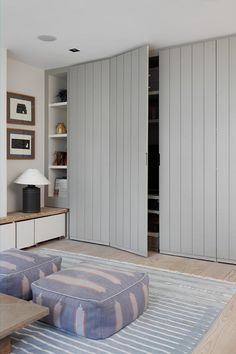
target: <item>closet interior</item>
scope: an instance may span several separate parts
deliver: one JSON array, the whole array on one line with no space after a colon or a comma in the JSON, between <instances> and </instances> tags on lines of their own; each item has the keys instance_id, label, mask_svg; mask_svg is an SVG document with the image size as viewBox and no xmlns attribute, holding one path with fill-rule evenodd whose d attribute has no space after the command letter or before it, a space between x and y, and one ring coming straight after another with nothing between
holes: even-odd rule
<instances>
[{"instance_id":1,"label":"closet interior","mask_svg":"<svg viewBox=\"0 0 236 354\"><path fill-rule=\"evenodd\" d=\"M159 57L155 56L149 58L149 76L148 99L148 249L159 252Z\"/></svg>"}]
</instances>

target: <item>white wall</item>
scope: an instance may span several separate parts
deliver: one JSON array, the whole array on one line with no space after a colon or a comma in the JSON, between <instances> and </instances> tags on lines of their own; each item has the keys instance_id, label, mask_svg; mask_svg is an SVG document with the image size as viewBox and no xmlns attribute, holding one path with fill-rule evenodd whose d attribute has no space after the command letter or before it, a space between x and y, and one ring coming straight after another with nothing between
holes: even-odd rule
<instances>
[{"instance_id":1,"label":"white wall","mask_svg":"<svg viewBox=\"0 0 236 354\"><path fill-rule=\"evenodd\" d=\"M22 209L22 186L13 183L17 176L19 176L22 172L28 168L36 168L43 173L44 171L44 70L30 66L14 59L8 57L7 64L7 91L12 92L29 95L35 97L35 126L19 125L8 124L7 128L14 128L31 130L35 130L35 160L7 160L7 208L8 212ZM43 187L41 187L41 206L44 206L44 198Z\"/></svg>"},{"instance_id":2,"label":"white wall","mask_svg":"<svg viewBox=\"0 0 236 354\"><path fill-rule=\"evenodd\" d=\"M3 4L1 0L0 5L0 217L6 216L7 208L7 190L6 185L7 187L6 178L6 78L7 52L5 48L4 41L4 35L3 30L5 21L5 17L3 15Z\"/></svg>"},{"instance_id":3,"label":"white wall","mask_svg":"<svg viewBox=\"0 0 236 354\"><path fill-rule=\"evenodd\" d=\"M6 184L7 186L6 179L6 63L7 65L6 49L0 47L0 76L1 80L0 81L0 217L6 216L7 208L7 191Z\"/></svg>"}]
</instances>

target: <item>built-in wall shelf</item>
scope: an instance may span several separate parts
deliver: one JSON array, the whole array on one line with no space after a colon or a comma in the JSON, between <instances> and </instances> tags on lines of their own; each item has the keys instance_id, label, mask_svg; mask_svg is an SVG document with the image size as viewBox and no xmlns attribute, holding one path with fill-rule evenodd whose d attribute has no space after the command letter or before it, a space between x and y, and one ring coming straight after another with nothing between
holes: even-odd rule
<instances>
[{"instance_id":1,"label":"built-in wall shelf","mask_svg":"<svg viewBox=\"0 0 236 354\"><path fill-rule=\"evenodd\" d=\"M60 91L67 91L67 68L58 68L56 69L51 69L46 71L46 91L45 89L46 96L45 100L46 110L46 131L45 135L46 139L46 147L45 170L50 183L45 189L45 201L46 205L54 207L68 207L67 173L67 149L69 136L67 133L67 113L68 101L59 101ZM64 126L66 130L59 130L58 130L60 125ZM58 134L58 131L61 131L64 134Z\"/></svg>"},{"instance_id":2,"label":"built-in wall shelf","mask_svg":"<svg viewBox=\"0 0 236 354\"><path fill-rule=\"evenodd\" d=\"M59 170L67 169L67 166L65 165L50 165L49 168L52 169L61 169Z\"/></svg>"},{"instance_id":3,"label":"built-in wall shelf","mask_svg":"<svg viewBox=\"0 0 236 354\"><path fill-rule=\"evenodd\" d=\"M49 106L50 107L59 108L63 108L67 107L67 102L58 102L54 103L50 103Z\"/></svg>"},{"instance_id":4,"label":"built-in wall shelf","mask_svg":"<svg viewBox=\"0 0 236 354\"><path fill-rule=\"evenodd\" d=\"M58 139L63 138L67 138L67 134L51 134L50 133L49 138L54 138Z\"/></svg>"}]
</instances>

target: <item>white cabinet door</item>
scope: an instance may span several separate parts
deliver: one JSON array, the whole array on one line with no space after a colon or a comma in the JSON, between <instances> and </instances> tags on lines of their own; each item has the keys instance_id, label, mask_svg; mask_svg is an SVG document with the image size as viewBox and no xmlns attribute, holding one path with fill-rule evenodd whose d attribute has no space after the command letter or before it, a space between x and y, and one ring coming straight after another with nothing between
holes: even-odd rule
<instances>
[{"instance_id":1,"label":"white cabinet door","mask_svg":"<svg viewBox=\"0 0 236 354\"><path fill-rule=\"evenodd\" d=\"M37 243L56 238L63 236L65 236L65 214L58 214L60 215L56 215L35 219L35 243Z\"/></svg>"},{"instance_id":2,"label":"white cabinet door","mask_svg":"<svg viewBox=\"0 0 236 354\"><path fill-rule=\"evenodd\" d=\"M14 248L16 247L15 242L15 223L11 223L11 224L0 225L0 251L3 251L10 248Z\"/></svg>"},{"instance_id":3,"label":"white cabinet door","mask_svg":"<svg viewBox=\"0 0 236 354\"><path fill-rule=\"evenodd\" d=\"M216 260L216 127L216 41L205 42L162 50L160 54L160 162L160 253L190 256L200 258Z\"/></svg>"},{"instance_id":4,"label":"white cabinet door","mask_svg":"<svg viewBox=\"0 0 236 354\"><path fill-rule=\"evenodd\" d=\"M70 68L69 75L69 116L68 124L69 132L69 156L70 160L68 173L69 179L70 238L73 239L105 244L109 244L109 60L101 61L80 65Z\"/></svg>"},{"instance_id":5,"label":"white cabinet door","mask_svg":"<svg viewBox=\"0 0 236 354\"><path fill-rule=\"evenodd\" d=\"M35 244L34 235L34 224L35 224L34 220L28 220L26 221L16 222L16 246L19 250L20 249L33 246Z\"/></svg>"},{"instance_id":6,"label":"white cabinet door","mask_svg":"<svg viewBox=\"0 0 236 354\"><path fill-rule=\"evenodd\" d=\"M236 36L224 38L217 41L217 114L217 260L225 262L236 262L236 219L235 215L236 195Z\"/></svg>"},{"instance_id":7,"label":"white cabinet door","mask_svg":"<svg viewBox=\"0 0 236 354\"><path fill-rule=\"evenodd\" d=\"M148 47L146 46L115 57L110 60L110 194L110 244L115 247L146 256L147 254L147 201L148 197L147 188L147 163L148 141Z\"/></svg>"}]
</instances>

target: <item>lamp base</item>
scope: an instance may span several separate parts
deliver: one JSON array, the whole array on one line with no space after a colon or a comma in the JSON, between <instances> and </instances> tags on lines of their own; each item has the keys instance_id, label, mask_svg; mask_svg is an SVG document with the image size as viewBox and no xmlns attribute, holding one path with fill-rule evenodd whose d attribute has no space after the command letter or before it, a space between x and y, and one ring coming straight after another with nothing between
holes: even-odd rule
<instances>
[{"instance_id":1,"label":"lamp base","mask_svg":"<svg viewBox=\"0 0 236 354\"><path fill-rule=\"evenodd\" d=\"M28 185L27 187L23 188L23 212L26 213L31 213L40 212L40 188L36 187L33 185Z\"/></svg>"}]
</instances>

